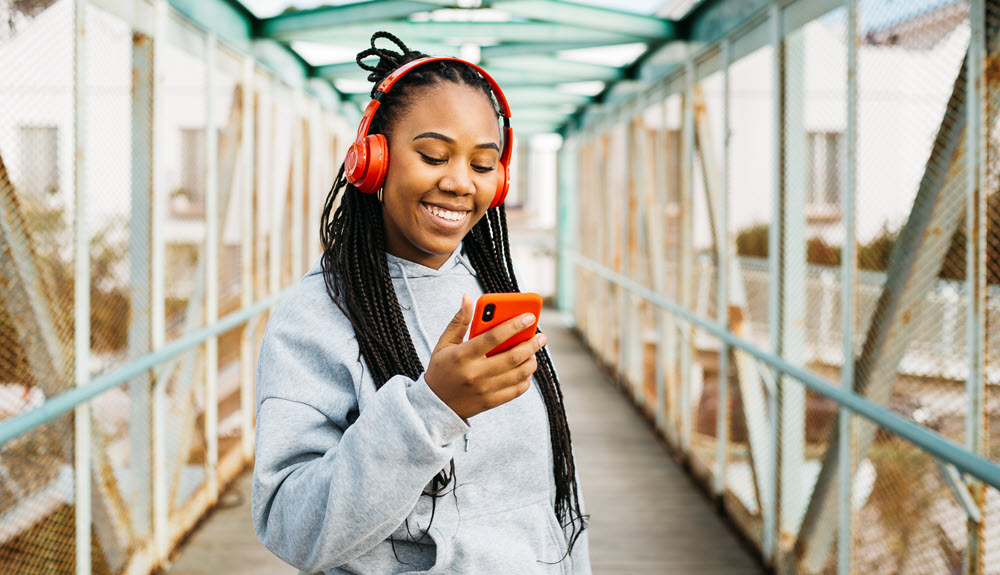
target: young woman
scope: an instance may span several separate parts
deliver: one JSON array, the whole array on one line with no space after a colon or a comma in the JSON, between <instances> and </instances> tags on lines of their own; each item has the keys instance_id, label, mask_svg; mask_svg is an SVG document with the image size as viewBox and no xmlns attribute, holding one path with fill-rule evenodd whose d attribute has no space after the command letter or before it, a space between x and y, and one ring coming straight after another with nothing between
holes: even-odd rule
<instances>
[{"instance_id":1,"label":"young woman","mask_svg":"<svg viewBox=\"0 0 1000 575\"><path fill-rule=\"evenodd\" d=\"M511 130L499 128L509 115L502 93L476 66L454 59L427 59L387 33L379 32L356 60L376 86L357 138L326 202L322 223L323 257L271 314L258 362L256 450L253 489L253 519L259 539L280 558L304 571L334 574L440 573L459 574L590 574L585 522L560 388L541 334L503 353L486 357L487 352L531 323L518 317L466 341L475 299L485 292L517 292L503 206ZM374 47L378 38L391 39L402 52ZM377 56L376 66L362 61Z\"/></svg>"}]
</instances>

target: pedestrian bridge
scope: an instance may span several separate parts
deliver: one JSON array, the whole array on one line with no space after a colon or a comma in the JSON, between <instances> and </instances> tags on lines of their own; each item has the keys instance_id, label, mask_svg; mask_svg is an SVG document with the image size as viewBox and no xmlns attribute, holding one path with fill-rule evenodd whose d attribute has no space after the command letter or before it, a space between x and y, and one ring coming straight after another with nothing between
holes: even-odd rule
<instances>
[{"instance_id":1,"label":"pedestrian bridge","mask_svg":"<svg viewBox=\"0 0 1000 575\"><path fill-rule=\"evenodd\" d=\"M0 573L293 573L254 538L247 505L254 448L254 363L269 311L318 257L320 212L371 90L353 59L376 30L388 30L422 52L477 61L498 80L511 104L515 144L512 189L505 205L521 287L547 298L542 321L561 380L590 522L594 573L710 573L883 574L1000 573L1000 176L1000 7L992 0L427 0L341 1L318 7L260 0L0 0Z\"/></svg>"}]
</instances>

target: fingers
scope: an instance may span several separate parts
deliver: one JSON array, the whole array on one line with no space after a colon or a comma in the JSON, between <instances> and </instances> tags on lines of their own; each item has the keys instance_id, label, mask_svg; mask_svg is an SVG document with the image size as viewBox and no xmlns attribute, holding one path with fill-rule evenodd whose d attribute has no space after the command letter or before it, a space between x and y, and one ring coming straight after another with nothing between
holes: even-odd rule
<instances>
[{"instance_id":1,"label":"fingers","mask_svg":"<svg viewBox=\"0 0 1000 575\"><path fill-rule=\"evenodd\" d=\"M499 392L508 387L515 386L521 382L531 378L537 369L537 361L534 354L522 363L510 369L508 369L490 378L484 388L484 392L490 394L494 394Z\"/></svg>"},{"instance_id":2,"label":"fingers","mask_svg":"<svg viewBox=\"0 0 1000 575\"><path fill-rule=\"evenodd\" d=\"M535 322L535 315L528 313L511 319L468 341L468 351L477 356L485 356L485 354L512 337L530 326Z\"/></svg>"},{"instance_id":3,"label":"fingers","mask_svg":"<svg viewBox=\"0 0 1000 575\"><path fill-rule=\"evenodd\" d=\"M496 392L492 398L496 405L501 405L515 399L527 391L530 386L531 379L528 378L513 385L508 386Z\"/></svg>"},{"instance_id":4,"label":"fingers","mask_svg":"<svg viewBox=\"0 0 1000 575\"><path fill-rule=\"evenodd\" d=\"M546 342L546 336L543 334L537 334L532 338L510 349L496 355L492 356L486 360L486 372L493 374L498 374L512 370L522 365L530 359L534 359L535 354Z\"/></svg>"},{"instance_id":5,"label":"fingers","mask_svg":"<svg viewBox=\"0 0 1000 575\"><path fill-rule=\"evenodd\" d=\"M463 343L465 335L472 318L472 298L467 294L463 294L461 306L456 314L449 323L440 337L437 345L435 351L443 347L450 345L457 345Z\"/></svg>"}]
</instances>

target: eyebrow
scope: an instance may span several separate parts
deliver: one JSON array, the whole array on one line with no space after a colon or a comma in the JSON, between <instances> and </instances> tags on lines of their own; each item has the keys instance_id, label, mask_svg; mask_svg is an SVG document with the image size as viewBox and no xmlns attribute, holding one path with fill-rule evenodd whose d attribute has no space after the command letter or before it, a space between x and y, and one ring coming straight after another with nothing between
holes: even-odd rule
<instances>
[{"instance_id":1,"label":"eyebrow","mask_svg":"<svg viewBox=\"0 0 1000 575\"><path fill-rule=\"evenodd\" d=\"M413 141L423 138L431 138L441 140L447 143L452 144L456 143L454 139L436 132L424 132L413 138ZM475 149L492 149L500 153L499 147L496 143L492 142L488 142L475 145Z\"/></svg>"}]
</instances>

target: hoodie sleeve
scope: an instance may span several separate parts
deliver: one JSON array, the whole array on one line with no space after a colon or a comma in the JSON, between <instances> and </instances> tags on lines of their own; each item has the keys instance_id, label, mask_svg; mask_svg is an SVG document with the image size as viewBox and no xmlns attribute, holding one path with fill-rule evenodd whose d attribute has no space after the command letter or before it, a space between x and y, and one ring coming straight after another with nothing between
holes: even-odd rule
<instances>
[{"instance_id":1,"label":"hoodie sleeve","mask_svg":"<svg viewBox=\"0 0 1000 575\"><path fill-rule=\"evenodd\" d=\"M342 315L340 329L311 330L318 318L301 307L276 309L263 340L258 363L258 402L252 504L254 527L261 542L278 557L303 571L314 572L338 566L362 555L390 536L412 511L426 485L451 460L457 439L470 428L428 387L422 375L415 381L403 376L393 377L377 392L367 397L363 410L358 413L357 380L363 372L352 331L344 330Z\"/></svg>"}]
</instances>

